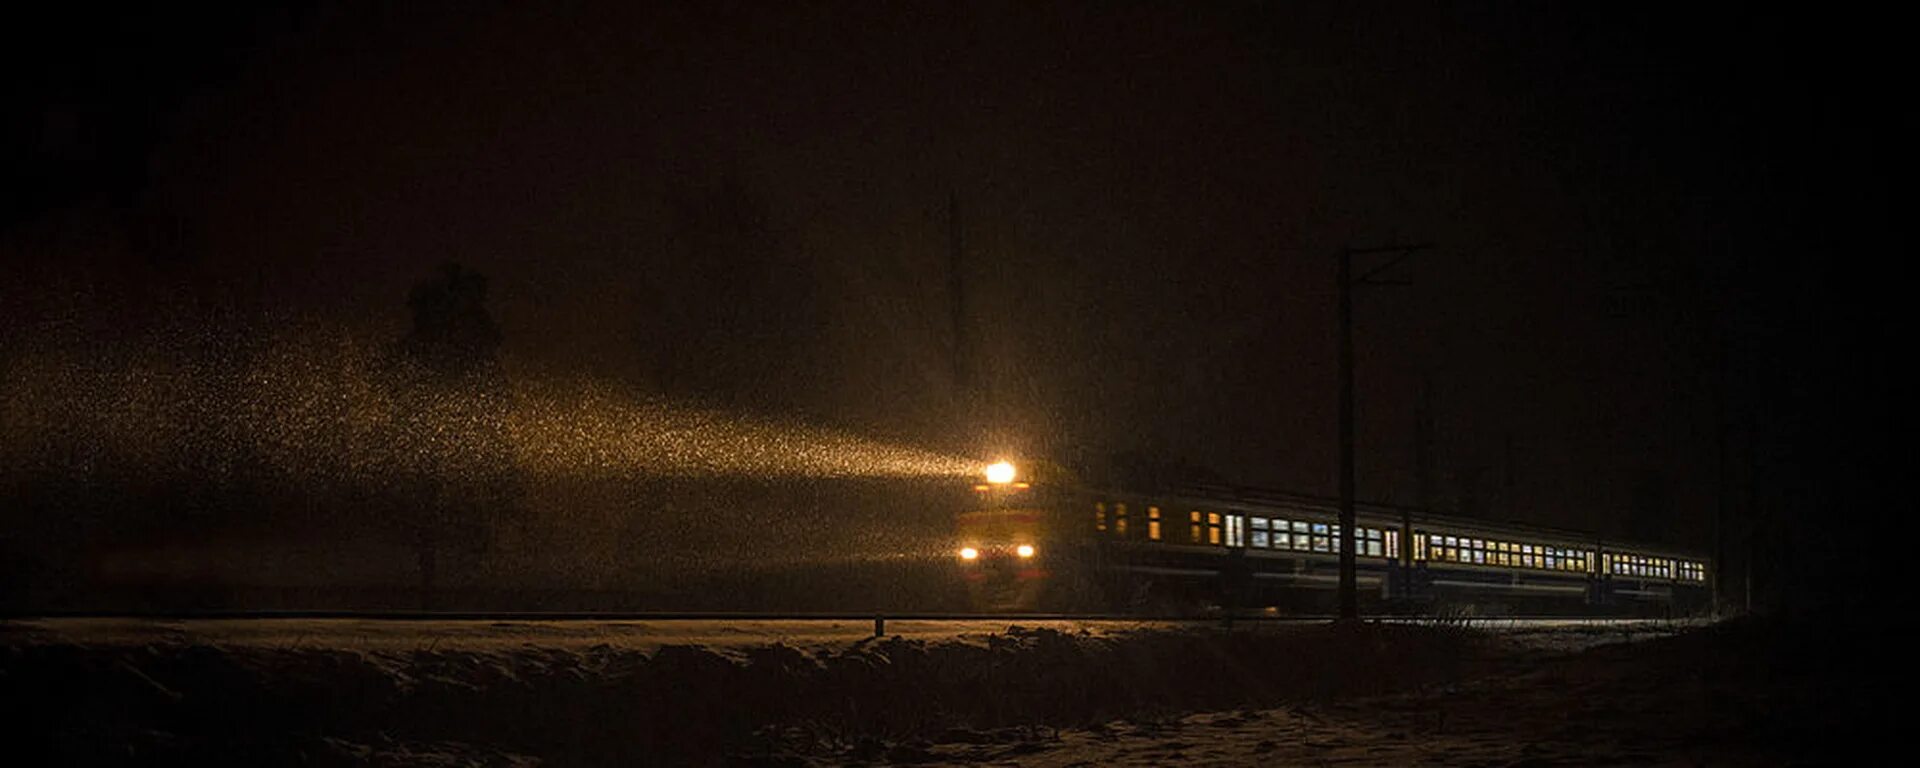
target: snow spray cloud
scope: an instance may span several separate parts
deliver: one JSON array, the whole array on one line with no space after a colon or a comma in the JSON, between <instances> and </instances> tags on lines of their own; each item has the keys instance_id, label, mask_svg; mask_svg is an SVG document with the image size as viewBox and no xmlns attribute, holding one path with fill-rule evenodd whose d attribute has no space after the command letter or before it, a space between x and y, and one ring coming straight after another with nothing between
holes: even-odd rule
<instances>
[{"instance_id":1,"label":"snow spray cloud","mask_svg":"<svg viewBox=\"0 0 1920 768\"><path fill-rule=\"evenodd\" d=\"M235 345L196 343L51 345L19 350L0 371L0 471L109 472L127 479L222 473L234 467L264 468L280 478L363 482L445 467L435 456L465 450L476 434L492 441L518 472L558 477L617 478L644 476L785 479L961 476L979 471L979 462L802 423L756 418L619 392L595 382L559 382L516 378L507 392L496 393L428 385L397 392L387 348L308 329Z\"/></svg>"},{"instance_id":2,"label":"snow spray cloud","mask_svg":"<svg viewBox=\"0 0 1920 768\"><path fill-rule=\"evenodd\" d=\"M623 397L587 382L568 386L546 385L524 388L513 411L513 431L518 459L528 471L565 475L737 476L763 478L822 478L956 476L977 472L976 461L868 439L854 434L799 423L743 417L719 411Z\"/></svg>"}]
</instances>

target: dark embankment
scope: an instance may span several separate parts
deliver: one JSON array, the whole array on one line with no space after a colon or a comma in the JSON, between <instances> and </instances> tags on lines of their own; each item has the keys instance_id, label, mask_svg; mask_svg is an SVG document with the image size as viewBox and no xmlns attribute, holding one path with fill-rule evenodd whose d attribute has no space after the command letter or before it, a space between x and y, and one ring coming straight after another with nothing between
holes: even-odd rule
<instances>
[{"instance_id":1,"label":"dark embankment","mask_svg":"<svg viewBox=\"0 0 1920 768\"><path fill-rule=\"evenodd\" d=\"M727 654L696 646L669 646L650 653L601 645L578 652L533 647L500 652L426 648L398 654L297 647L270 649L158 644L126 646L0 641L0 678L8 719L61 764L231 762L330 764L409 762L509 763L532 757L554 764L709 763L765 755L795 737L826 746L913 740L1023 726L1071 727L1110 720L1385 693L1456 676L1478 656L1475 636L1442 628L1399 626L1311 626L1253 631L1148 631L1106 637L1017 629L976 642L920 642L893 638L811 651L774 644Z\"/></svg>"}]
</instances>

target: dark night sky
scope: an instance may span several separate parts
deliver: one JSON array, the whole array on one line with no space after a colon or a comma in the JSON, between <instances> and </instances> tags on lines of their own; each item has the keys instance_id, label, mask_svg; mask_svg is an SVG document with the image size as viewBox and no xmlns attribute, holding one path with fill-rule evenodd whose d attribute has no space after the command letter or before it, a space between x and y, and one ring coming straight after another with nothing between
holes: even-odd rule
<instances>
[{"instance_id":1,"label":"dark night sky","mask_svg":"<svg viewBox=\"0 0 1920 768\"><path fill-rule=\"evenodd\" d=\"M982 366L1026 444L1148 450L1212 467L1233 479L1327 493L1335 489L1333 251L1342 246L1430 240L1440 247L1396 272L1414 285L1362 293L1358 313L1362 496L1411 502L1414 401L1423 375L1435 383L1441 475L1480 468L1497 515L1507 439L1514 445L1517 518L1587 528L1618 517L1651 475L1672 482L1675 538L1700 543L1710 521L1718 360L1743 377L1789 352L1724 352L1791 310L1747 310L1802 273L1755 268L1794 236L1806 137L1818 121L1802 31L1787 16L1497 4L1442 9L1186 4L1124 10L1008 5L665 9L610 2L562 12L546 4L344 4L186 20L160 11L108 20L81 11L52 23L13 67L41 72L8 125L8 161L17 167L4 245L21 264L10 323L68 284L161 305L210 304L328 319L368 333L398 335L407 285L451 258L487 273L515 376L583 374L695 394L732 383L676 379L658 366L664 337L727 348L735 339L659 308L668 293L696 306L726 302L690 266L676 203L731 188L765 214L744 274L776 274L775 301L798 297L817 330L785 337L786 406L871 432L952 447L971 438L950 424L946 302L946 199L960 199ZM1731 397L1730 419L1762 419L1762 389Z\"/></svg>"}]
</instances>

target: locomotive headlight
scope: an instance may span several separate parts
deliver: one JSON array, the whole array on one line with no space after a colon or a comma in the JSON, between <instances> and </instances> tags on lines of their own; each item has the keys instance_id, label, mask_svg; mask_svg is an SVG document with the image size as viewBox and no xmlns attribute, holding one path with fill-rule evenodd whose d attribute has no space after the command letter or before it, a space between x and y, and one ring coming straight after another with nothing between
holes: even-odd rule
<instances>
[{"instance_id":1,"label":"locomotive headlight","mask_svg":"<svg viewBox=\"0 0 1920 768\"><path fill-rule=\"evenodd\" d=\"M1036 551L1032 545L1026 544L1021 544L1016 549L1016 554L1022 558L1029 558L1033 557Z\"/></svg>"},{"instance_id":2,"label":"locomotive headlight","mask_svg":"<svg viewBox=\"0 0 1920 768\"><path fill-rule=\"evenodd\" d=\"M985 477L990 484L1005 484L1010 483L1016 478L1016 470L1013 464L1006 461L999 461L985 468Z\"/></svg>"},{"instance_id":3,"label":"locomotive headlight","mask_svg":"<svg viewBox=\"0 0 1920 768\"><path fill-rule=\"evenodd\" d=\"M961 559L968 561L976 560L979 556L978 550L972 547L964 547L959 552Z\"/></svg>"}]
</instances>

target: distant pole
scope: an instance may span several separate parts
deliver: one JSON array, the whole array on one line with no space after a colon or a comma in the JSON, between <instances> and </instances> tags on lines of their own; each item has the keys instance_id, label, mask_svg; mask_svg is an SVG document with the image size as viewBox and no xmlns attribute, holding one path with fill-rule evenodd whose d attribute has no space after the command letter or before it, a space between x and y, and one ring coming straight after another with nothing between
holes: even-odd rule
<instances>
[{"instance_id":1,"label":"distant pole","mask_svg":"<svg viewBox=\"0 0 1920 768\"><path fill-rule=\"evenodd\" d=\"M1726 409L1724 401L1724 388L1716 399L1716 458L1716 501L1713 519L1713 560L1710 578L1712 613L1716 619L1722 615L1724 607L1723 582L1723 572L1726 560L1725 531L1728 505L1729 479L1727 448L1729 428L1726 419Z\"/></svg>"},{"instance_id":2,"label":"distant pole","mask_svg":"<svg viewBox=\"0 0 1920 768\"><path fill-rule=\"evenodd\" d=\"M1374 276L1396 265L1414 253L1432 247L1428 244L1359 249L1346 248L1339 251L1338 280L1339 351L1339 445L1340 449L1339 556L1338 604L1340 619L1358 619L1356 538L1357 526L1355 510L1356 496L1354 419L1354 361L1352 341L1352 288L1357 285L1405 285L1405 282L1372 280ZM1352 256L1376 253L1394 253L1395 257L1356 279L1352 274Z\"/></svg>"},{"instance_id":3,"label":"distant pole","mask_svg":"<svg viewBox=\"0 0 1920 768\"><path fill-rule=\"evenodd\" d=\"M1340 452L1339 507L1340 542L1339 549L1338 614L1341 619L1354 619L1358 617L1355 533L1356 517L1355 511L1356 495L1354 418L1354 365L1352 344L1351 249L1344 249L1340 255L1338 273L1339 357L1339 448Z\"/></svg>"},{"instance_id":4,"label":"distant pole","mask_svg":"<svg viewBox=\"0 0 1920 768\"><path fill-rule=\"evenodd\" d=\"M1754 572L1759 552L1758 529L1761 517L1757 492L1760 477L1759 473L1760 463L1757 456L1758 445L1753 432L1749 432L1749 436L1745 441L1745 452L1747 460L1746 485L1746 496L1743 516L1745 520L1742 530L1746 552L1743 565L1743 600L1742 615L1751 616L1754 609Z\"/></svg>"},{"instance_id":5,"label":"distant pole","mask_svg":"<svg viewBox=\"0 0 1920 768\"><path fill-rule=\"evenodd\" d=\"M1518 522L1515 483L1515 468L1514 441L1511 429L1504 434L1503 450L1504 472L1503 492L1506 508L1505 515L1507 522Z\"/></svg>"},{"instance_id":6,"label":"distant pole","mask_svg":"<svg viewBox=\"0 0 1920 768\"><path fill-rule=\"evenodd\" d=\"M1434 501L1435 421L1431 375L1423 376L1417 408L1415 431L1415 455L1417 502L1417 509L1423 515L1431 515ZM1405 567L1412 567L1412 510L1407 510L1402 514L1399 553L1399 563Z\"/></svg>"}]
</instances>

